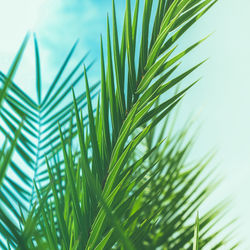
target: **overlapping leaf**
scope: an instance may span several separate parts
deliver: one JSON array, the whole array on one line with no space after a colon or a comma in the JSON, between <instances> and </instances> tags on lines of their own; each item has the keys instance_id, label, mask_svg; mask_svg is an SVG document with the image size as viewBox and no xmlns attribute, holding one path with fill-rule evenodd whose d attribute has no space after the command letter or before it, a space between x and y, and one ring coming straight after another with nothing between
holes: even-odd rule
<instances>
[{"instance_id":1,"label":"overlapping leaf","mask_svg":"<svg viewBox=\"0 0 250 250\"><path fill-rule=\"evenodd\" d=\"M9 134L14 134L18 133L18 138L9 151L15 151L15 157L10 157L8 152L3 148L1 153L4 160L2 170L2 176L5 172L4 168L10 165L10 170L7 175L1 189L1 199L8 208L8 214L16 216L15 220L20 220L20 214L17 209L20 206L25 215L34 202L35 195L35 191L32 179L34 178L40 186L49 182L48 171L44 172L46 168L44 159L44 155L52 151L55 153L61 151L60 138L57 126L59 120L62 126L68 123L71 118L71 112L73 109L73 103L68 97L71 92L71 88L76 86L80 81L84 75L83 69L82 65L86 57L85 55L67 76L63 79L63 74L75 49L75 44L64 62L45 96L42 95L42 81L40 60L38 44L36 37L34 37L36 74L37 101L30 97L13 82L13 77L27 41L26 38L17 55L12 67L7 75L0 72L1 89L0 104L1 137L9 138ZM86 99L86 93L77 96L76 100L80 109L84 108L87 104ZM89 89L92 97L96 95L98 82ZM76 125L74 121L73 125L74 135L76 134ZM18 128L23 120L22 131ZM87 122L87 118L83 121Z\"/></svg>"},{"instance_id":2,"label":"overlapping leaf","mask_svg":"<svg viewBox=\"0 0 250 250\"><path fill-rule=\"evenodd\" d=\"M176 249L190 249L204 246L209 243L215 248L223 245L227 239L222 237L218 240L212 241L214 235L221 234L221 229L213 230L212 226L219 217L223 204L219 205L199 218L199 237L196 223L195 239L193 244L194 233L193 224L190 220L200 205L213 190L216 183L208 180L207 186L203 186L204 181L203 170L208 167L209 158L192 165L187 164L187 157L193 141L186 137L189 126L184 127L182 131L172 134L174 125L169 127L169 115L185 94L198 80L181 87L180 83L204 62L196 63L192 68L177 74L176 69L181 70L180 63L184 56L197 46L203 39L180 52L173 54L178 40L217 0L158 0L157 7L152 0L144 0L144 7L138 0L133 7L130 0L126 0L126 6L123 29L119 38L114 0L112 15L113 25L112 32L107 16L107 59L104 58L103 43L101 39L101 95L94 115L90 88L86 70L71 86L84 76L86 93L77 98L73 92L73 101L64 110L54 111L61 100L70 90L65 87L71 78L71 74L59 89L62 93L50 94L57 84L61 69L44 100L41 94L41 83L38 46L35 39L36 55L38 105L16 87L12 87L13 92L20 93L19 97L24 99L25 104L14 101L11 95L5 100L20 116L25 116L26 126L38 135L38 149L49 157L44 160L42 155L24 134L19 137L26 150L23 155L31 167L46 162L47 170L35 171L36 180L42 184L50 179L51 189L46 196L44 189L37 188L37 197L41 213L37 222L37 231L42 237L42 243L35 237L32 242L36 245L45 244L48 248L71 249L155 249L159 248ZM86 104L82 101L86 95L88 123L84 123L85 117L80 109ZM29 155L35 151L35 163ZM173 91L174 86L179 87L177 92ZM73 140L74 135L78 136L78 141ZM64 124L70 124L67 128L62 128ZM59 130L55 127L58 120ZM71 115L71 106L75 106ZM41 202L47 197L47 202ZM52 144L52 148L47 147Z\"/></svg>"}]
</instances>

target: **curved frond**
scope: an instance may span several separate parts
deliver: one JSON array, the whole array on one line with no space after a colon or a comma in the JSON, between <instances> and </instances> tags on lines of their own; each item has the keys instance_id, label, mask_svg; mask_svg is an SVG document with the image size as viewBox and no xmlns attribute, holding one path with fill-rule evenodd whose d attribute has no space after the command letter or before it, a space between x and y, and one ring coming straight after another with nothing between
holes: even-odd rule
<instances>
[{"instance_id":1,"label":"curved frond","mask_svg":"<svg viewBox=\"0 0 250 250\"><path fill-rule=\"evenodd\" d=\"M189 136L190 124L177 131L170 115L185 94L198 80L186 84L182 82L206 61L197 62L190 68L184 71L180 66L185 55L189 53L205 39L199 41L179 52L175 51L178 40L189 28L215 4L217 0L146 0L142 3L138 0L132 5L130 0L126 0L123 29L118 33L115 4L113 0L112 23L107 15L107 36L106 53L101 37L101 92L95 109L92 100L97 85L90 86L87 74L88 66L76 77L75 75L82 62L77 65L59 87L58 82L76 45L74 45L46 95L42 96L42 83L38 44L35 38L37 102L27 96L12 82L6 98L6 107L1 109L2 119L10 130L17 131L17 126L12 125L23 117L24 123L15 149L35 174L35 184L29 183L31 190L31 211L23 220L23 230L16 231L6 219L7 226L3 234L6 238L11 237L10 245L30 248L59 249L196 249L208 246L212 249L217 249L227 243L228 238L223 233L223 228L212 227L222 218L221 213L226 205L222 202L207 212L201 213L194 226L194 217L199 207L208 197L218 184L213 171L208 169L211 157L209 156L195 163L188 163L188 156L195 138ZM84 77L86 91L79 96L75 95L74 87ZM72 88L73 100L65 103ZM21 234L25 238L24 243L18 239ZM1 80L6 81L7 77L1 74ZM81 111L86 105L87 115ZM29 138L36 136L35 142ZM1 131L7 134L4 126ZM204 176L205 168L209 173ZM21 175L26 172L21 168Z\"/></svg>"}]
</instances>

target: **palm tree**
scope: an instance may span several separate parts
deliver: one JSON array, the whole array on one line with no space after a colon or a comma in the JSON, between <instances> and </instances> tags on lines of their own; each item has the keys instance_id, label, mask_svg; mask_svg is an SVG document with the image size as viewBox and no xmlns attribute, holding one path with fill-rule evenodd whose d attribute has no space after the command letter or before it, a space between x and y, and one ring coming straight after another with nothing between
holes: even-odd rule
<instances>
[{"instance_id":1,"label":"palm tree","mask_svg":"<svg viewBox=\"0 0 250 250\"><path fill-rule=\"evenodd\" d=\"M210 249L216 249L225 244L231 235L225 236L220 228L214 227L220 216L223 204L219 204L196 220L195 228L190 220L200 205L215 187L214 181L208 182L206 186L202 185L204 181L203 170L207 167L210 158L206 157L195 164L189 165L186 158L194 140L187 136L190 126L189 122L181 131L173 132L175 124L169 117L170 113L196 81L178 91L172 91L176 86L204 62L198 63L187 71L177 74L176 69L180 67L180 60L205 39L201 40L179 53L174 54L177 40L201 17L215 4L216 0L160 0L154 5L153 0L145 0L141 19L140 14L141 3L137 0L132 11L130 0L127 0L123 28L119 39L114 0L112 12L112 37L110 33L109 17L107 17L107 57L105 61L102 37L101 41L101 72L100 91L95 109L91 102L98 92L98 83L89 86L87 71L91 65L87 67L83 66L84 58L79 62L66 79L59 83L62 74L76 46L74 45L43 99L41 93L42 85L38 44L34 36L36 68L37 101L26 95L12 80L26 43L26 37L8 74L1 73L2 88L0 98L2 133L7 137L0 154L1 210L1 234L0 243L2 248L40 249L189 249L210 246ZM74 86L84 79L86 91L75 97ZM7 166L18 177L14 181L6 171ZM66 98L72 88L73 100L65 103ZM16 157L21 157L22 162L15 163ZM14 150L19 156L11 157ZM78 77L74 75L83 68ZM26 173L32 170L33 182L31 175ZM8 137L8 130L14 135ZM87 109L88 115L82 115Z\"/></svg>"}]
</instances>

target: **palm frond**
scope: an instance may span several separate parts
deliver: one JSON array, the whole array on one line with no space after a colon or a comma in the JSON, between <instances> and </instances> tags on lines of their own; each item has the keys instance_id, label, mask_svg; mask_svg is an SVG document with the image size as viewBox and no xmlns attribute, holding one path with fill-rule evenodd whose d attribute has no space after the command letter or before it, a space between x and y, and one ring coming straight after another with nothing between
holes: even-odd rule
<instances>
[{"instance_id":1,"label":"palm frond","mask_svg":"<svg viewBox=\"0 0 250 250\"><path fill-rule=\"evenodd\" d=\"M156 7L153 0L145 0L143 8L138 0L133 6L130 0L126 0L123 31L120 39L117 25L115 4L113 0L112 18L113 24L111 33L111 25L107 16L107 46L106 61L101 37L101 95L94 113L91 92L96 86L90 88L86 68L73 83L71 79L82 62L76 67L54 95L50 93L54 90L68 59L66 60L47 94L42 98L42 80L40 74L39 49L35 38L37 102L26 96L12 82L11 87L25 103L17 101L10 95L6 100L10 108L25 119L24 126L37 135L38 144L33 144L21 131L20 142L25 149L18 148L26 162L35 172L35 179L39 186L33 185L31 200L37 201L40 205L31 207L40 211L28 217L34 227L34 238L29 228L30 223L23 223L29 227L22 232L26 236L28 248L67 249L190 249L212 245L211 249L225 245L226 239L223 235L223 228L214 229L213 226L220 217L224 204L220 203L199 218L199 235L197 222L194 230L192 219L201 204L211 193L217 184L213 177L213 168L208 174L212 179L203 176L204 169L209 167L210 156L194 164L190 164L187 159L194 140L188 136L190 123L180 131L176 131L170 121L169 116L186 93L197 81L181 86L184 79L205 62L200 62L183 72L180 66L182 58L201 43L203 39L175 54L176 42L217 0L158 0ZM73 93L73 99L66 108L65 114L60 103L84 75L86 92L78 97ZM88 113L87 117L83 116L82 109L86 104ZM12 246L23 243L12 239ZM11 127L12 122L7 122L9 118L4 121ZM65 87L70 82L70 88ZM215 235L222 235L219 239ZM143 14L140 19L140 10ZM173 90L178 86L178 91ZM177 73L177 67L181 72ZM35 161L29 154L34 156Z\"/></svg>"},{"instance_id":2,"label":"palm frond","mask_svg":"<svg viewBox=\"0 0 250 250\"><path fill-rule=\"evenodd\" d=\"M106 71L103 49L103 43L101 38L101 100L98 104L96 116L94 118L89 89L87 74L85 78L88 106L89 125L83 125L77 102L74 96L74 102L80 151L80 155L76 156L73 152L71 146L66 150L67 141L63 138L63 134L70 134L72 130L61 132L61 142L64 154L64 163L68 172L65 177L66 193L61 192L59 187L60 198L50 200L52 209L59 202L64 212L64 217L55 219L59 226L61 234L66 234L71 247L93 249L129 248L144 249L161 247L165 246L170 249L192 248L193 232L193 225L189 223L189 219L211 192L213 185L208 184L209 188L202 188L203 179L201 174L208 163L202 161L191 167L187 167L185 158L191 148L192 140L185 144L187 129L172 137L170 133L166 143L162 143L164 130L153 148L153 138L157 136L156 128L169 114L185 94L196 81L173 95L172 89L201 65L204 61L178 75L172 76L178 66L181 59L204 40L199 41L176 55L172 55L176 46L174 42L217 1L181 1L175 0L170 5L168 1L159 1L156 11L153 7L153 1L145 1L142 20L138 16L140 5L138 0L133 13L131 3L127 0L121 42L119 48L115 5L113 0L113 41L111 37L109 19L107 16L107 50ZM201 228L207 228L217 216L220 210L216 208L200 218ZM206 233L201 233L199 241L201 246L210 240L211 231L207 229ZM138 24L143 25L138 49L137 44ZM150 143L145 147L149 150L142 154L136 153L140 148L145 146L145 140ZM84 226L80 224L79 218L85 221ZM59 175L55 173L55 180L59 181ZM135 60L136 56L140 58L138 64ZM60 243L67 248L66 241ZM63 228L58 224L64 224Z\"/></svg>"},{"instance_id":3,"label":"palm frond","mask_svg":"<svg viewBox=\"0 0 250 250\"><path fill-rule=\"evenodd\" d=\"M25 39L7 76L0 71L0 80L2 84L0 99L1 136L8 138L10 133L14 134L18 133L18 138L10 149L11 152L15 151L14 157L9 157L7 152L3 149L4 159L4 166L1 171L1 176L5 173L4 168L10 165L3 183L1 190L1 196L3 201L8 204L9 213L15 216L18 222L20 219L20 213L18 209L19 206L26 216L34 201L36 195L32 179L33 179L41 186L48 185L49 178L44 159L44 155L52 150L55 153L61 150L59 133L57 127L58 120L63 126L69 122L73 108L73 102L68 99L71 92L71 88L76 86L84 75L83 71L79 72L80 68L86 57L84 56L63 81L62 75L76 47L75 43L51 85L47 93L43 96L41 92L42 87L41 69L38 42L34 35L35 58L36 68L36 78L37 100L30 97L14 83L13 78L25 46L27 42L27 36ZM87 105L85 92L75 98L81 110ZM90 88L91 97L97 96L99 83L98 82ZM21 122L23 123L21 131L18 128ZM73 130L76 130L76 124L73 122ZM91 67L91 63L87 68L87 70ZM84 122L87 123L87 116Z\"/></svg>"}]
</instances>

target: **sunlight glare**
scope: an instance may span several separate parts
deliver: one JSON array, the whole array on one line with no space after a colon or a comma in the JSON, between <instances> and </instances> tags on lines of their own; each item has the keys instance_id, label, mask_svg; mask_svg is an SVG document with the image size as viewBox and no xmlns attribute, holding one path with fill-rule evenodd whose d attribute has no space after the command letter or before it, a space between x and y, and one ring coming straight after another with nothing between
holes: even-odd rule
<instances>
[{"instance_id":1,"label":"sunlight glare","mask_svg":"<svg viewBox=\"0 0 250 250\"><path fill-rule=\"evenodd\" d=\"M25 34L29 31L34 31L37 22L40 15L39 11L41 4L45 1L39 0L7 0L9 1L4 0L0 0L0 24L1 36L0 43L1 47L5 45L11 46L14 41L15 45L17 40L23 39L24 34Z\"/></svg>"}]
</instances>

